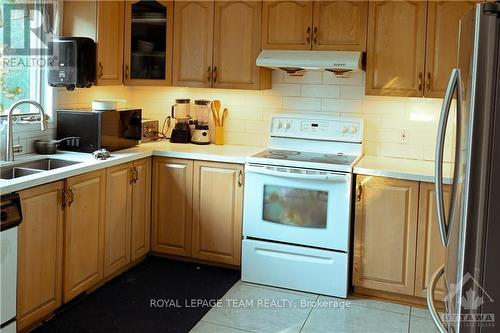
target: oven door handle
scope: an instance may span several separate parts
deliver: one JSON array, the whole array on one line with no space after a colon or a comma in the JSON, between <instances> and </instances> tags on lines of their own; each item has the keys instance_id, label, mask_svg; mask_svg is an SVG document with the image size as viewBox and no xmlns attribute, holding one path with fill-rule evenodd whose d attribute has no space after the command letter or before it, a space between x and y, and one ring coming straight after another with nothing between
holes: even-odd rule
<instances>
[{"instance_id":1,"label":"oven door handle","mask_svg":"<svg viewBox=\"0 0 500 333\"><path fill-rule=\"evenodd\" d=\"M344 182L348 180L349 174L337 173L329 172L326 174L301 174L295 173L270 170L263 167L258 167L250 165L247 165L245 169L245 173L251 173L282 177L286 178L290 178L306 180L331 181L330 182L338 181L336 182Z\"/></svg>"}]
</instances>

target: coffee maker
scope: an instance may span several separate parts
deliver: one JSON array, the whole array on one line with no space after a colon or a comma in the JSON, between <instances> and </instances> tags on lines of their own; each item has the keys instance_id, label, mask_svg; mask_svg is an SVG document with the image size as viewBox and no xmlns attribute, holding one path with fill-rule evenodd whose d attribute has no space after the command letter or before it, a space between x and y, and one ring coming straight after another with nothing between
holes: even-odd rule
<instances>
[{"instance_id":1,"label":"coffee maker","mask_svg":"<svg viewBox=\"0 0 500 333\"><path fill-rule=\"evenodd\" d=\"M175 143L189 143L191 140L191 131L189 125L190 117L190 99L176 99L175 102L177 104L171 106L171 117L175 122L174 128L172 130L170 137L170 142Z\"/></svg>"},{"instance_id":2,"label":"coffee maker","mask_svg":"<svg viewBox=\"0 0 500 333\"><path fill-rule=\"evenodd\" d=\"M203 145L210 144L209 122L210 112L210 101L206 100L195 100L195 109L197 120L193 134L191 138L191 143Z\"/></svg>"}]
</instances>

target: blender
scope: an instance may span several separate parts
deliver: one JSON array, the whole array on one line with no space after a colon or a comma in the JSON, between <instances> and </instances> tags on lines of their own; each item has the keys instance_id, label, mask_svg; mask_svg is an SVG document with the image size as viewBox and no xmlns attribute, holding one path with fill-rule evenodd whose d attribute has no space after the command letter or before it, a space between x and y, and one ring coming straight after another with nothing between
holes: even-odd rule
<instances>
[{"instance_id":1,"label":"blender","mask_svg":"<svg viewBox=\"0 0 500 333\"><path fill-rule=\"evenodd\" d=\"M190 116L190 99L176 99L175 102L176 104L172 106L171 111L171 117L175 120L175 124L170 136L170 142L175 143L189 143L191 140L191 131L189 126Z\"/></svg>"},{"instance_id":2,"label":"blender","mask_svg":"<svg viewBox=\"0 0 500 333\"><path fill-rule=\"evenodd\" d=\"M210 111L211 113L210 105L210 101L206 100L195 100L195 109L197 120L193 134L191 138L191 142L195 144L205 145L210 143L209 123Z\"/></svg>"}]
</instances>

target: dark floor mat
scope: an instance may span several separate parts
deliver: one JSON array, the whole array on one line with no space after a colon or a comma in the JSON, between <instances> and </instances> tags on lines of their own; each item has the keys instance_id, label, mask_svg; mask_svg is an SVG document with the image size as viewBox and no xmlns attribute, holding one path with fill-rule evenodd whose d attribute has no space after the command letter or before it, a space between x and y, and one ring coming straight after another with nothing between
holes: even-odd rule
<instances>
[{"instance_id":1,"label":"dark floor mat","mask_svg":"<svg viewBox=\"0 0 500 333\"><path fill-rule=\"evenodd\" d=\"M221 298L241 276L239 271L154 257L150 257L129 271L109 282L94 292L76 301L63 309L54 317L36 329L35 332L158 332L188 332L204 315L210 308L209 301ZM196 305L196 300L200 300L202 304ZM156 307L150 304L156 302Z\"/></svg>"}]
</instances>

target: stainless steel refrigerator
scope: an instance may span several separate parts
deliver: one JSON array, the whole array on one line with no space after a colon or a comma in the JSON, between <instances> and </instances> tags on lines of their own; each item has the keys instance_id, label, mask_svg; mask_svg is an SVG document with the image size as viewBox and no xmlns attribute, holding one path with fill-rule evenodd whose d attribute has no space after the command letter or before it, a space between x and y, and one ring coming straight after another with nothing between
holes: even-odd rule
<instances>
[{"instance_id":1,"label":"stainless steel refrigerator","mask_svg":"<svg viewBox=\"0 0 500 333\"><path fill-rule=\"evenodd\" d=\"M436 200L439 230L442 242L446 250L445 264L432 276L427 293L427 304L439 332L500 332L500 323L494 317L500 315L500 2L478 4L461 19L457 68L453 69L442 107L438 132L436 152ZM443 202L443 178L442 167L444 144L448 119L452 116L456 117L456 137L453 181L450 205L445 206ZM440 278L444 279L446 312L440 316L436 311L433 292ZM457 112L449 112L454 107Z\"/></svg>"}]
</instances>

